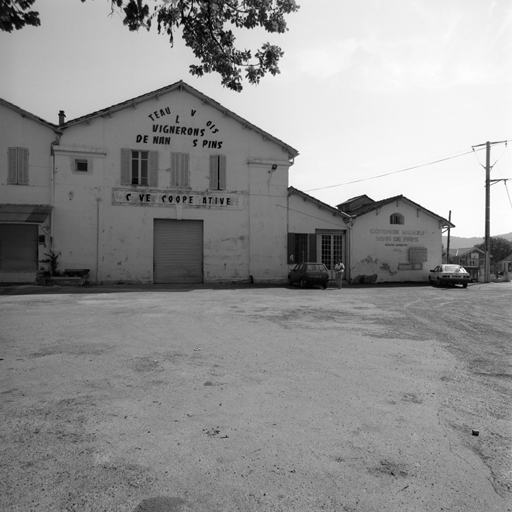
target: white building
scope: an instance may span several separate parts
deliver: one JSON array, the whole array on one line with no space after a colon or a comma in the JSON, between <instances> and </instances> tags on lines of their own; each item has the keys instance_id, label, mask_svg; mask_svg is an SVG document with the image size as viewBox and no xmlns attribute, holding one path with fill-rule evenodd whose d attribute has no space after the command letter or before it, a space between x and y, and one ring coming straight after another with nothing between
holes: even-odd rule
<instances>
[{"instance_id":1,"label":"white building","mask_svg":"<svg viewBox=\"0 0 512 512\"><path fill-rule=\"evenodd\" d=\"M59 269L90 269L91 282L188 283L246 281L263 282L283 282L287 273L287 226L288 170L298 152L290 146L246 121L181 81L172 85L77 119L56 126L39 119L6 102L1 103L1 143L4 154L10 154L1 163L0 212L2 255L0 261L0 281L34 281L38 263L50 249L59 255ZM30 223L30 234L45 235L45 247L39 249L25 232ZM20 177L15 181L11 155L16 151L26 160L17 159ZM45 205L35 224L27 222L26 216L33 215L35 205Z\"/></svg>"},{"instance_id":2,"label":"white building","mask_svg":"<svg viewBox=\"0 0 512 512\"><path fill-rule=\"evenodd\" d=\"M47 122L5 101L0 99L0 251L0 282L33 282L38 268L38 261L47 258L48 247L44 245L51 229L50 218L53 200L52 196L53 160L51 153L52 144L56 139L57 126Z\"/></svg>"},{"instance_id":3,"label":"white building","mask_svg":"<svg viewBox=\"0 0 512 512\"><path fill-rule=\"evenodd\" d=\"M444 228L455 226L448 221L407 198L401 195L379 201L375 201L363 194L338 205L338 209L351 216L351 250L349 266L351 283L396 282L424 282L428 280L429 270L442 263L442 233Z\"/></svg>"},{"instance_id":4,"label":"white building","mask_svg":"<svg viewBox=\"0 0 512 512\"><path fill-rule=\"evenodd\" d=\"M377 202L365 196L354 198L334 208L288 185L288 171L298 153L294 148L243 119L182 81L66 123L61 110L57 126L0 99L0 210L0 282L35 282L37 271L50 254L58 255L58 270L89 269L92 283L195 283L250 282L285 283L289 269L301 261L323 262L331 272L338 257L345 263L348 282L427 281L428 270L441 262L443 228L452 224L401 195Z\"/></svg>"}]
</instances>

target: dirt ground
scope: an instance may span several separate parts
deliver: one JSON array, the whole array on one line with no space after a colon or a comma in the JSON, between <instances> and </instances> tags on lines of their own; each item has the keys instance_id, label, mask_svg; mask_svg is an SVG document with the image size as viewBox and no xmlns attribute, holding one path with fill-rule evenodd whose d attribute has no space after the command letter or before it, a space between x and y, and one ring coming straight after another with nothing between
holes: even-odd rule
<instances>
[{"instance_id":1,"label":"dirt ground","mask_svg":"<svg viewBox=\"0 0 512 512\"><path fill-rule=\"evenodd\" d=\"M177 512L288 511L393 512L401 511L500 512L512 510L512 399L512 283L471 284L467 289L404 285L361 285L335 289L243 286L46 288L29 286L0 288L0 384L1 388L0 511L78 511Z\"/></svg>"}]
</instances>

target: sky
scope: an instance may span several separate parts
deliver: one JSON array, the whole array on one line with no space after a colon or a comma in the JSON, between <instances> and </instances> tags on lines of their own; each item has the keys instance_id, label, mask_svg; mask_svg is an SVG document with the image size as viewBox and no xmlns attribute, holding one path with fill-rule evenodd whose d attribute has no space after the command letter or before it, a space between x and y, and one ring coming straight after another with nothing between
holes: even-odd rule
<instances>
[{"instance_id":1,"label":"sky","mask_svg":"<svg viewBox=\"0 0 512 512\"><path fill-rule=\"evenodd\" d=\"M280 45L285 53L280 65L281 75L265 77L257 87L246 83L241 94L222 87L219 75L213 74L200 78L189 75L188 66L198 61L178 37L172 49L166 36L150 31L129 32L118 13L111 14L110 0L36 0L34 8L40 12L41 27L28 27L12 33L0 33L0 97L56 125L59 110L64 110L68 121L182 80L300 152L289 172L289 184L332 206L363 194L377 201L401 194L438 215L453 221L452 237L484 237L485 229L485 142L510 142L491 145L491 179L511 179L494 183L490 190L490 235L495 236L512 232L512 12L511 0L298 0L301 10L287 17L289 31L281 35L255 30L240 35L241 46L256 49L266 41Z\"/></svg>"}]
</instances>

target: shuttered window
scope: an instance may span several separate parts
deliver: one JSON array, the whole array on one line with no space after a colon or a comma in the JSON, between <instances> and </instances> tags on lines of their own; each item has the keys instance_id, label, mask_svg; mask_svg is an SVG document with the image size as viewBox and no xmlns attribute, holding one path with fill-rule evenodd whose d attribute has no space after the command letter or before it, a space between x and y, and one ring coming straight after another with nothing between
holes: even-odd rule
<instances>
[{"instance_id":1,"label":"shuttered window","mask_svg":"<svg viewBox=\"0 0 512 512\"><path fill-rule=\"evenodd\" d=\"M170 187L190 188L189 171L189 154L183 153L171 153L171 176Z\"/></svg>"},{"instance_id":2,"label":"shuttered window","mask_svg":"<svg viewBox=\"0 0 512 512\"><path fill-rule=\"evenodd\" d=\"M142 151L127 149L121 149L121 185L126 185L158 187L158 151Z\"/></svg>"},{"instance_id":3,"label":"shuttered window","mask_svg":"<svg viewBox=\"0 0 512 512\"><path fill-rule=\"evenodd\" d=\"M29 179L28 158L29 152L27 148L11 147L8 150L8 177L7 182L8 184L27 185L29 184Z\"/></svg>"},{"instance_id":4,"label":"shuttered window","mask_svg":"<svg viewBox=\"0 0 512 512\"><path fill-rule=\"evenodd\" d=\"M223 155L210 155L210 190L226 190L226 157Z\"/></svg>"}]
</instances>

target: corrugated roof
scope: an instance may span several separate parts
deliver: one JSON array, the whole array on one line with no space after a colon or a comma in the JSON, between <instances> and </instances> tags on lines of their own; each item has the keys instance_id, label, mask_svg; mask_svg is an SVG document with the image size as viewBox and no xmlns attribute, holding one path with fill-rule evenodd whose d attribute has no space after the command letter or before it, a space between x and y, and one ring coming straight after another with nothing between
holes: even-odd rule
<instances>
[{"instance_id":1,"label":"corrugated roof","mask_svg":"<svg viewBox=\"0 0 512 512\"><path fill-rule=\"evenodd\" d=\"M184 91L199 99L204 103L209 105L218 110L224 115L233 119L242 124L245 128L249 128L260 134L267 139L282 147L289 153L290 157L298 156L299 152L296 149L277 138L254 125L223 106L219 103L184 82L180 81L173 84L142 95L111 106L106 108L78 118L68 121L59 127L63 129L68 128L81 123L89 121L95 118L107 116L124 109L133 107L138 104L148 101L152 99L177 90Z\"/></svg>"}]
</instances>

